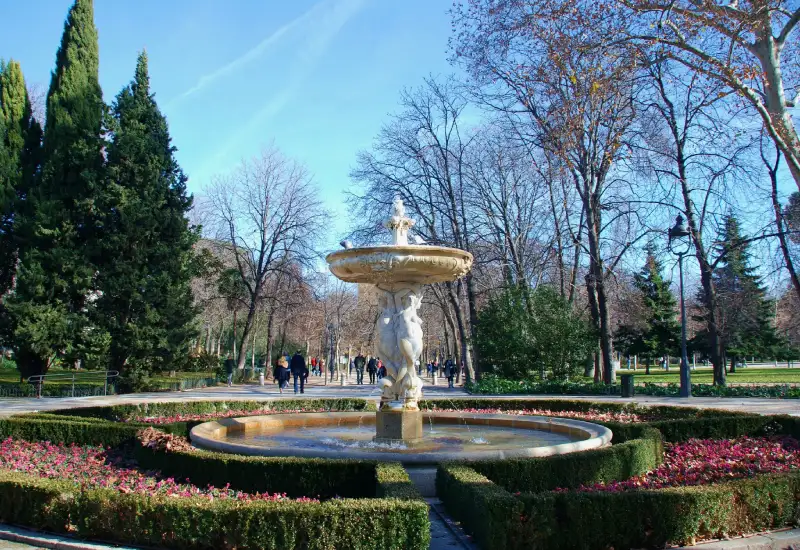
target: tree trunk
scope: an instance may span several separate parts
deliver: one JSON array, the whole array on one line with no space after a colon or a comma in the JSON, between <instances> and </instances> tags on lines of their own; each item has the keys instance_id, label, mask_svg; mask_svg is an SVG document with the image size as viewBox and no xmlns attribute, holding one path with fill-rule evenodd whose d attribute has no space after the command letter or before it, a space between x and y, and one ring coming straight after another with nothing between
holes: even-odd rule
<instances>
[{"instance_id":1,"label":"tree trunk","mask_svg":"<svg viewBox=\"0 0 800 550\"><path fill-rule=\"evenodd\" d=\"M448 292L449 299L455 314L455 318L458 330L458 335L460 339L462 356L465 364L466 376L466 382L470 382L476 380L474 367L472 361L468 331L462 310L461 310L458 297L453 284L448 282L446 285Z\"/></svg>"},{"instance_id":2,"label":"tree trunk","mask_svg":"<svg viewBox=\"0 0 800 550\"><path fill-rule=\"evenodd\" d=\"M249 308L244 327L243 326L241 337L241 343L237 360L237 369L243 369L245 364L248 346L248 338L253 327L256 312L255 307L255 302L252 302ZM234 347L236 343L235 330L234 332ZM234 348L234 355L236 352Z\"/></svg>"},{"instance_id":3,"label":"tree trunk","mask_svg":"<svg viewBox=\"0 0 800 550\"><path fill-rule=\"evenodd\" d=\"M774 169L767 164L772 186L772 202L779 242L785 265L798 298L800 298L800 279L797 274L788 245L785 231L785 227L781 205L778 197L777 172L778 165L777 160Z\"/></svg>"}]
</instances>

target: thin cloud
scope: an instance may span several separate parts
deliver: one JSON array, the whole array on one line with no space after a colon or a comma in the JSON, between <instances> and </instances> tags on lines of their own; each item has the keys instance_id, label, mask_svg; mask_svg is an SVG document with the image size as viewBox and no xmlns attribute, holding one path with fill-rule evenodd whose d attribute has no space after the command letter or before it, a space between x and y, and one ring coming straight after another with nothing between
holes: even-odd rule
<instances>
[{"instance_id":1,"label":"thin cloud","mask_svg":"<svg viewBox=\"0 0 800 550\"><path fill-rule=\"evenodd\" d=\"M210 73L201 76L193 86L168 103L173 105L200 91L214 82L261 57L290 32L296 28L306 27L324 17L341 11L349 12L351 6L355 5L356 9L361 6L362 0L347 0L343 2L335 0L323 0L293 20L283 25L255 46L237 58Z\"/></svg>"},{"instance_id":2,"label":"thin cloud","mask_svg":"<svg viewBox=\"0 0 800 550\"><path fill-rule=\"evenodd\" d=\"M361 10L367 0L326 0L317 4L304 14L282 28L267 39L282 31L281 36L289 34L289 30L296 29L299 42L295 50L295 61L292 72L283 79L284 85L281 89L274 92L255 112L243 126L237 129L200 172L206 175L210 172L209 168L219 168L234 150L240 150L239 144L245 140L260 143L263 139L252 136L267 120L280 113L293 98L307 77L312 73L313 67L345 25ZM239 60L250 54L252 50L246 54L212 74L216 74L236 63L240 66ZM260 51L259 55L264 52L265 48ZM248 59L258 57L254 55Z\"/></svg>"}]
</instances>

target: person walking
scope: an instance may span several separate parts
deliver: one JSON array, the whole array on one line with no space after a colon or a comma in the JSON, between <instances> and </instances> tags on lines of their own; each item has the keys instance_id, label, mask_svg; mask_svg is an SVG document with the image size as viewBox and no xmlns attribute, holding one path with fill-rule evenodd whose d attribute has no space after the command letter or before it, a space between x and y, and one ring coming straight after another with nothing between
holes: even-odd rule
<instances>
[{"instance_id":1,"label":"person walking","mask_svg":"<svg viewBox=\"0 0 800 550\"><path fill-rule=\"evenodd\" d=\"M369 384L376 384L377 363L376 359L372 356L367 363L367 371L369 375Z\"/></svg>"},{"instance_id":2,"label":"person walking","mask_svg":"<svg viewBox=\"0 0 800 550\"><path fill-rule=\"evenodd\" d=\"M328 369L330 377L330 378L331 383L334 379L335 367L335 360L329 364Z\"/></svg>"},{"instance_id":3,"label":"person walking","mask_svg":"<svg viewBox=\"0 0 800 550\"><path fill-rule=\"evenodd\" d=\"M317 362L316 357L312 357L310 360L311 368L311 373L315 375L317 374L316 370L317 366Z\"/></svg>"},{"instance_id":4,"label":"person walking","mask_svg":"<svg viewBox=\"0 0 800 550\"><path fill-rule=\"evenodd\" d=\"M453 389L454 385L453 381L456 373L456 368L455 363L452 357L448 357L445 363L444 368L444 374L448 381L448 387Z\"/></svg>"},{"instance_id":5,"label":"person walking","mask_svg":"<svg viewBox=\"0 0 800 550\"><path fill-rule=\"evenodd\" d=\"M282 393L284 388L288 387L288 383L290 376L290 371L287 363L284 357L279 357L275 372L274 378L278 384L280 393Z\"/></svg>"},{"instance_id":6,"label":"person walking","mask_svg":"<svg viewBox=\"0 0 800 550\"><path fill-rule=\"evenodd\" d=\"M298 380L299 382L299 393L304 393L304 384L308 372L305 361L300 351L298 350L291 359L289 369L293 377L294 389L294 393L298 394Z\"/></svg>"},{"instance_id":7,"label":"person walking","mask_svg":"<svg viewBox=\"0 0 800 550\"><path fill-rule=\"evenodd\" d=\"M355 367L356 373L356 381L357 385L363 385L364 370L366 362L366 358L360 353L355 358L353 362Z\"/></svg>"},{"instance_id":8,"label":"person walking","mask_svg":"<svg viewBox=\"0 0 800 550\"><path fill-rule=\"evenodd\" d=\"M232 387L233 376L236 368L236 365L232 357L232 354L229 353L224 363L227 376L227 381L228 387Z\"/></svg>"},{"instance_id":9,"label":"person walking","mask_svg":"<svg viewBox=\"0 0 800 550\"><path fill-rule=\"evenodd\" d=\"M378 373L377 371L378 380L380 380L386 376L387 372L386 368L380 358L378 358L377 363Z\"/></svg>"}]
</instances>

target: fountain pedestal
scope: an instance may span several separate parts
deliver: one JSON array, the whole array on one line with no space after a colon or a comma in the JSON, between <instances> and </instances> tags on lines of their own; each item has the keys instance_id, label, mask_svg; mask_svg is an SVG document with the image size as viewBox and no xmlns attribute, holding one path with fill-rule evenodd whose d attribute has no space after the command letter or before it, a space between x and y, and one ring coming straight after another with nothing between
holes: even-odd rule
<instances>
[{"instance_id":1,"label":"fountain pedestal","mask_svg":"<svg viewBox=\"0 0 800 550\"><path fill-rule=\"evenodd\" d=\"M393 410L389 409L387 410L379 410L376 414L376 432L375 441L384 442L400 441L413 444L417 440L422 439L422 412L419 410Z\"/></svg>"}]
</instances>

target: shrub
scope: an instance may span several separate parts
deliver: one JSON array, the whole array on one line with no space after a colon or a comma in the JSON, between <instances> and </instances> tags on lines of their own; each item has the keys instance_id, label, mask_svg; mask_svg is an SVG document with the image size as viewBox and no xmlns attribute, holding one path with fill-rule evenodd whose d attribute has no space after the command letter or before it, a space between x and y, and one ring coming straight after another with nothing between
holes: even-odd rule
<instances>
[{"instance_id":1,"label":"shrub","mask_svg":"<svg viewBox=\"0 0 800 550\"><path fill-rule=\"evenodd\" d=\"M622 480L645 473L659 466L663 460L663 446L660 433L653 429L639 427L639 438L630 440L607 447L583 452L539 458L521 458L502 460L477 461L469 464L473 469L512 492L535 492L551 490L557 488L576 488L585 484Z\"/></svg>"},{"instance_id":2,"label":"shrub","mask_svg":"<svg viewBox=\"0 0 800 550\"><path fill-rule=\"evenodd\" d=\"M763 477L713 485L652 490L623 491L618 493L582 492L523 494L518 497L524 506L519 537L526 541L525 547L555 549L582 548L586 549L662 547L668 544L692 544L698 538L714 538L766 530L790 524L795 516L800 489L800 474Z\"/></svg>"},{"instance_id":3,"label":"shrub","mask_svg":"<svg viewBox=\"0 0 800 550\"><path fill-rule=\"evenodd\" d=\"M27 383L5 382L0 384L0 398L7 397L35 397L39 394L37 385ZM71 397L73 394L73 388L71 384L51 382L46 382L42 387L42 397ZM103 384L75 384L74 391L74 397L101 396L105 394ZM113 383L109 383L108 388L108 394L112 394L116 393L115 387Z\"/></svg>"},{"instance_id":4,"label":"shrub","mask_svg":"<svg viewBox=\"0 0 800 550\"><path fill-rule=\"evenodd\" d=\"M593 346L592 332L586 321L576 314L570 304L551 288L540 286L533 290L507 289L491 299L479 314L476 346L484 371L493 371L506 376L524 376L535 370L539 372L541 378L546 371L558 380L578 374Z\"/></svg>"},{"instance_id":5,"label":"shrub","mask_svg":"<svg viewBox=\"0 0 800 550\"><path fill-rule=\"evenodd\" d=\"M254 457L197 450L190 452L167 452L136 445L135 457L141 466L147 469L160 470L162 474L180 479L187 479L197 486L211 485L221 487L229 483L231 488L250 493L260 492L285 493L291 497L309 496L323 498L341 497L364 498L373 497L376 493L376 466L374 461L340 460L288 457Z\"/></svg>"},{"instance_id":6,"label":"shrub","mask_svg":"<svg viewBox=\"0 0 800 550\"><path fill-rule=\"evenodd\" d=\"M437 494L445 505L448 512L464 526L484 550L506 550L517 545L516 535L519 531L520 514L523 508L522 503L504 489L469 467L452 463L440 465L437 470L436 482Z\"/></svg>"},{"instance_id":7,"label":"shrub","mask_svg":"<svg viewBox=\"0 0 800 550\"><path fill-rule=\"evenodd\" d=\"M713 538L761 531L790 525L797 515L797 503L800 498L800 474L766 476L706 486L615 492L548 492L511 494L470 468L453 464L440 466L436 476L439 494L448 511L459 520L484 548L492 550L581 548L587 550L614 548L636 548L663 547L670 544L693 544L697 538Z\"/></svg>"},{"instance_id":8,"label":"shrub","mask_svg":"<svg viewBox=\"0 0 800 550\"><path fill-rule=\"evenodd\" d=\"M335 550L345 548L349 550L385 549L390 550L422 550L428 548L430 538L426 504L422 501L393 499L333 500L322 503L292 502L244 502L196 497L181 499L124 494L107 490L79 490L71 483L35 478L17 473L0 472L0 521L58 532L68 532L80 537L123 542L152 547L207 548Z\"/></svg>"},{"instance_id":9,"label":"shrub","mask_svg":"<svg viewBox=\"0 0 800 550\"><path fill-rule=\"evenodd\" d=\"M0 437L4 438L11 437L31 441L50 441L54 443L75 443L81 445L94 445L115 446L134 440L138 427L134 425L117 424L106 422L94 422L63 420L52 420L48 418L26 418L22 416L0 419Z\"/></svg>"},{"instance_id":10,"label":"shrub","mask_svg":"<svg viewBox=\"0 0 800 550\"><path fill-rule=\"evenodd\" d=\"M422 499L421 495L409 477L407 472L400 463L378 463L375 468L376 482L376 496L381 498L418 499Z\"/></svg>"}]
</instances>

